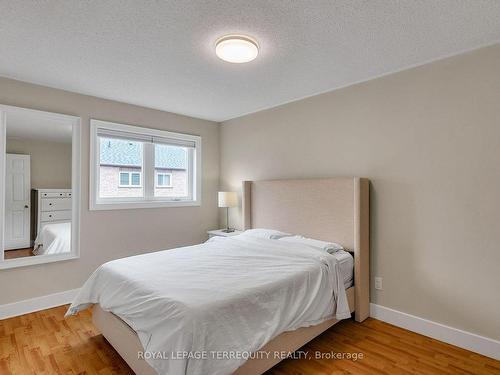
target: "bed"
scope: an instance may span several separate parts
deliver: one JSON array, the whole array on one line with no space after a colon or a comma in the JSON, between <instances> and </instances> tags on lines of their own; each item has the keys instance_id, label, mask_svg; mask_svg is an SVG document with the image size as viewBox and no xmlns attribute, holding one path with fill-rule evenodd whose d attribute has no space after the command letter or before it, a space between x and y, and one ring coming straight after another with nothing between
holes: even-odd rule
<instances>
[{"instance_id":1,"label":"bed","mask_svg":"<svg viewBox=\"0 0 500 375\"><path fill-rule=\"evenodd\" d=\"M109 272L95 271L70 309L70 314L94 304L93 319L96 326L138 375L152 375L157 373L261 374L281 360L281 356L260 356L212 361L198 358L154 359L137 356L147 347L159 349L171 344L181 352L187 347L195 353L204 348L234 349L238 352L266 353L293 352L352 312L358 322L368 317L369 305L369 205L368 180L360 178L326 178L297 180L247 181L243 182L243 229L270 228L340 244L352 253L351 260L354 264L353 277L340 278L340 269L342 262L334 257L279 242L238 236L210 241L206 244L133 257L113 262ZM185 285L177 290L171 278L186 276L185 269L191 270ZM170 283L168 296L157 295L163 283ZM226 270L218 276L218 268ZM150 275L145 285L146 271Z\"/></svg>"},{"instance_id":2,"label":"bed","mask_svg":"<svg viewBox=\"0 0 500 375\"><path fill-rule=\"evenodd\" d=\"M33 253L36 255L44 255L65 253L71 251L71 222L63 222L57 223L44 224L34 242L34 248Z\"/></svg>"}]
</instances>

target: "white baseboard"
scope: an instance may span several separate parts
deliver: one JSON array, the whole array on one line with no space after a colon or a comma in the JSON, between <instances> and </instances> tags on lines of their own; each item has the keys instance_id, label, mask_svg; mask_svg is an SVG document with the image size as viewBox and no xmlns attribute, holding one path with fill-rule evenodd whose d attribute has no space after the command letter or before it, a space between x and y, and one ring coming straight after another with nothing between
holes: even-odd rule
<instances>
[{"instance_id":1,"label":"white baseboard","mask_svg":"<svg viewBox=\"0 0 500 375\"><path fill-rule=\"evenodd\" d=\"M500 360L500 341L495 340L438 323L386 307L371 303L370 306L370 316L374 318L405 329L466 349L495 359Z\"/></svg>"},{"instance_id":2,"label":"white baseboard","mask_svg":"<svg viewBox=\"0 0 500 375\"><path fill-rule=\"evenodd\" d=\"M71 303L80 289L74 289L66 291L21 301L2 305L0 305L0 320L25 314Z\"/></svg>"}]
</instances>

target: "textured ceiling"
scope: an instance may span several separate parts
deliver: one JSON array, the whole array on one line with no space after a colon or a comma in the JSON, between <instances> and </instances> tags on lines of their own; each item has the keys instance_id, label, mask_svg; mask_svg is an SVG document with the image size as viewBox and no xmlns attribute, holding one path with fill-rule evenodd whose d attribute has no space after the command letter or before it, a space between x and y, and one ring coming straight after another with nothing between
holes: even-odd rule
<instances>
[{"instance_id":1,"label":"textured ceiling","mask_svg":"<svg viewBox=\"0 0 500 375\"><path fill-rule=\"evenodd\" d=\"M500 41L500 0L317 0L311 1L229 0L211 1L64 0L54 1L0 0L0 75L16 79L211 120L222 121L402 69ZM247 64L230 64L217 59L214 53L214 40L228 33L242 33L255 37L261 45L261 53L257 59Z\"/></svg>"}]
</instances>

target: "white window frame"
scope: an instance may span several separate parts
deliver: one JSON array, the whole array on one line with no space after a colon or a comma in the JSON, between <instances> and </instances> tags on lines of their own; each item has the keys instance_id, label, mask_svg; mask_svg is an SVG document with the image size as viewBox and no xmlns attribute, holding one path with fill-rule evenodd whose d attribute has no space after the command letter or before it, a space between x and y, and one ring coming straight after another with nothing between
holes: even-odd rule
<instances>
[{"instance_id":1,"label":"white window frame","mask_svg":"<svg viewBox=\"0 0 500 375\"><path fill-rule=\"evenodd\" d=\"M168 207L201 206L201 140L200 136L160 130L99 120L90 119L90 165L89 210L105 210ZM103 132L114 133L124 136L130 136L131 139L140 137L144 139L143 162L143 167L141 175L141 180L144 191L144 197L123 197L99 198L99 181L100 151L99 134ZM188 143L195 146L189 150L188 167L188 197L184 198L174 197L155 197L154 192L156 176L154 162L154 143L180 145Z\"/></svg>"},{"instance_id":2,"label":"white window frame","mask_svg":"<svg viewBox=\"0 0 500 375\"><path fill-rule=\"evenodd\" d=\"M142 188L143 184L142 183L142 172L138 171L119 171L119 188ZM121 184L121 174L125 174L125 173L129 175L129 184L127 185ZM139 185L133 185L132 182L132 174L139 174L140 181Z\"/></svg>"},{"instance_id":3,"label":"white window frame","mask_svg":"<svg viewBox=\"0 0 500 375\"><path fill-rule=\"evenodd\" d=\"M167 172L156 172L155 175L155 188L172 188L173 186L172 175L174 174ZM159 185L158 182L158 177L159 175L163 175L164 176L168 175L169 177L170 184L168 185Z\"/></svg>"}]
</instances>

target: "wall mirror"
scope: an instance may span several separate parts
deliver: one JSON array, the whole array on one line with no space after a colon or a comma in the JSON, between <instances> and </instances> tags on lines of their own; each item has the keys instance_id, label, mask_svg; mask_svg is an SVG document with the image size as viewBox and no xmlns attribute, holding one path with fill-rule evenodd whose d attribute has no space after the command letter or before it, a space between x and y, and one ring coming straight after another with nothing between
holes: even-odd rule
<instances>
[{"instance_id":1,"label":"wall mirror","mask_svg":"<svg viewBox=\"0 0 500 375\"><path fill-rule=\"evenodd\" d=\"M0 215L2 222L0 233L0 269L71 259L79 257L80 175L80 118L66 115L10 106L0 105L0 132L1 136L0 153Z\"/></svg>"}]
</instances>

